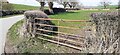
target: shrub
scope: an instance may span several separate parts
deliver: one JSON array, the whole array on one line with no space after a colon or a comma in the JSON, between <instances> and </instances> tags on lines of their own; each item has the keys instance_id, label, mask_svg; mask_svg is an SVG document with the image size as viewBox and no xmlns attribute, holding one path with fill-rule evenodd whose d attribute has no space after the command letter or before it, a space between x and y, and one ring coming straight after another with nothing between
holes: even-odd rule
<instances>
[{"instance_id":1,"label":"shrub","mask_svg":"<svg viewBox=\"0 0 120 55\"><path fill-rule=\"evenodd\" d=\"M55 14L63 12L66 12L66 9L62 8L53 8L54 15ZM52 14L48 11L50 10L44 10L44 11L47 15L51 15Z\"/></svg>"},{"instance_id":2,"label":"shrub","mask_svg":"<svg viewBox=\"0 0 120 55\"><path fill-rule=\"evenodd\" d=\"M119 12L106 12L104 13L94 13L91 15L92 19L92 21L95 25L93 26L95 26L95 30L93 32L93 36L91 37L88 36L86 39L87 39L87 44L86 44L89 48L88 47L89 51L93 51L94 50L95 51L101 53L113 53L113 52L117 53L119 49L118 46L120 45L116 44L120 42L116 42L119 40L120 32L120 27L119 29L120 25L120 18L119 20L120 17L118 13ZM96 46L94 47L92 46ZM93 48L93 50L91 49Z\"/></svg>"}]
</instances>

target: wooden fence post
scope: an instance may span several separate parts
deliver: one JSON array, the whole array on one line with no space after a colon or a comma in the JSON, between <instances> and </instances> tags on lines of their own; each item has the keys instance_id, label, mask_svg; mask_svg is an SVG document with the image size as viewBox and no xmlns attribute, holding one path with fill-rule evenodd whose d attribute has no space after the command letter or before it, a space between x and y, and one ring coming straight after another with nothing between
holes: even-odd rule
<instances>
[{"instance_id":1,"label":"wooden fence post","mask_svg":"<svg viewBox=\"0 0 120 55\"><path fill-rule=\"evenodd\" d=\"M36 28L35 19L33 19L33 28L32 33L32 37L35 37L36 35Z\"/></svg>"}]
</instances>

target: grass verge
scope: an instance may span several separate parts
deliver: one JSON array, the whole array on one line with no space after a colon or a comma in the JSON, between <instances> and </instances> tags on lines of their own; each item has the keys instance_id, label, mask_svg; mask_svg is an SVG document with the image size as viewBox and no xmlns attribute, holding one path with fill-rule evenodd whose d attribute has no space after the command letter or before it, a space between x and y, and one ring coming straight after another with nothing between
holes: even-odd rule
<instances>
[{"instance_id":1,"label":"grass verge","mask_svg":"<svg viewBox=\"0 0 120 55\"><path fill-rule=\"evenodd\" d=\"M78 53L81 51L76 50L63 46L59 46L56 44L55 44L48 42L45 41L37 38L29 38L20 36L20 28L22 27L23 21L22 19L21 21L20 21L15 24L10 28L8 33L7 36L6 47L5 48L7 53L17 53L15 52L24 53ZM38 37L43 37L41 36L40 36Z\"/></svg>"}]
</instances>

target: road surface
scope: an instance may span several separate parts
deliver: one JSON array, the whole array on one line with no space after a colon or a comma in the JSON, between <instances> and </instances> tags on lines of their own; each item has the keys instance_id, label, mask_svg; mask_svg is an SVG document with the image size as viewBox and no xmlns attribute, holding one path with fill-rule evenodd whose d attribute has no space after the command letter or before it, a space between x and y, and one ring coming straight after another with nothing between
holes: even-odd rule
<instances>
[{"instance_id":1,"label":"road surface","mask_svg":"<svg viewBox=\"0 0 120 55\"><path fill-rule=\"evenodd\" d=\"M4 48L6 39L6 35L10 27L17 22L23 19L24 17L24 15L17 15L19 16L15 16L4 18L0 18L0 55L4 52Z\"/></svg>"}]
</instances>

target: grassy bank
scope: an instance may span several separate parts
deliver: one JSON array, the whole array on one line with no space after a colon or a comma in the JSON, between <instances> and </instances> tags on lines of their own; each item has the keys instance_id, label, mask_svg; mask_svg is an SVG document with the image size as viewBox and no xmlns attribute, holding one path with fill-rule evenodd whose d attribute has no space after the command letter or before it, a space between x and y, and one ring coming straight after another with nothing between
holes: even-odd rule
<instances>
[{"instance_id":1,"label":"grassy bank","mask_svg":"<svg viewBox=\"0 0 120 55\"><path fill-rule=\"evenodd\" d=\"M17 4L11 4L13 8L13 10L38 10L39 8L40 7L34 6L27 5ZM4 18L13 16L17 15L21 15L19 14L12 14L12 15L0 16L0 18ZM7 6L9 6L8 4Z\"/></svg>"},{"instance_id":2,"label":"grassy bank","mask_svg":"<svg viewBox=\"0 0 120 55\"><path fill-rule=\"evenodd\" d=\"M37 38L29 38L21 36L20 37L20 33L21 29L20 29L23 23L23 19L22 21L20 21L15 24L10 28L8 33L7 36L6 49L5 47L6 51L7 52L9 52L7 53L12 52L27 53L69 53L76 52L77 53L81 51L76 50L63 46L59 46L56 44L55 44L48 42L42 40ZM18 49L16 51L13 49ZM38 36L41 37L43 36Z\"/></svg>"},{"instance_id":3,"label":"grassy bank","mask_svg":"<svg viewBox=\"0 0 120 55\"><path fill-rule=\"evenodd\" d=\"M39 10L40 6L33 6L20 4L12 4L14 8L14 10ZM47 9L49 8L45 6L44 10L45 9Z\"/></svg>"},{"instance_id":4,"label":"grassy bank","mask_svg":"<svg viewBox=\"0 0 120 55\"><path fill-rule=\"evenodd\" d=\"M39 7L26 5L18 4L12 4L14 8L14 10L30 10L39 9Z\"/></svg>"}]
</instances>

